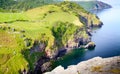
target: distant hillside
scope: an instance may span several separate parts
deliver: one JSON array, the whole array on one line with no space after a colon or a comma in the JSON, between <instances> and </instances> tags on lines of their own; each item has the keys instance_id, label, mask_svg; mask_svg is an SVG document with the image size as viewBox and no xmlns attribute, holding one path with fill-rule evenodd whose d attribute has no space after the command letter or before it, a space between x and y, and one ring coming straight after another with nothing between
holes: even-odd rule
<instances>
[{"instance_id":1,"label":"distant hillside","mask_svg":"<svg viewBox=\"0 0 120 74\"><path fill-rule=\"evenodd\" d=\"M99 1L74 1L79 4L84 8L89 11L96 10L100 10L105 9L113 7L112 6L103 2Z\"/></svg>"},{"instance_id":2,"label":"distant hillside","mask_svg":"<svg viewBox=\"0 0 120 74\"><path fill-rule=\"evenodd\" d=\"M110 5L105 3L98 0L54 0L57 1L69 1L77 3L82 6L82 7L88 11L99 10L106 9L107 8L111 8L111 6Z\"/></svg>"},{"instance_id":3,"label":"distant hillside","mask_svg":"<svg viewBox=\"0 0 120 74\"><path fill-rule=\"evenodd\" d=\"M50 4L56 3L64 1L65 0L0 0L0 12L17 12L26 11L26 10L41 6L45 5ZM105 3L99 1L93 0L87 1L89 0L86 1L82 0L76 1L78 0L74 1L76 0L67 0L65 1L70 1L75 2L79 4L84 8L89 11L93 10L94 9L101 9L110 8L111 6Z\"/></svg>"},{"instance_id":4,"label":"distant hillside","mask_svg":"<svg viewBox=\"0 0 120 74\"><path fill-rule=\"evenodd\" d=\"M52 0L0 0L0 11L6 12L5 11L17 12L26 10L40 6L46 5L47 4L55 2Z\"/></svg>"}]
</instances>

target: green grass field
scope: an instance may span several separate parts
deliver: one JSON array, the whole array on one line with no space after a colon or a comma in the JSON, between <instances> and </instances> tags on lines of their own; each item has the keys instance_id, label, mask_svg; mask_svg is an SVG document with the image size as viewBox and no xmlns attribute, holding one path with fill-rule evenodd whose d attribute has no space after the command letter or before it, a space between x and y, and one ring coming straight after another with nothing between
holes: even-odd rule
<instances>
[{"instance_id":1,"label":"green grass field","mask_svg":"<svg viewBox=\"0 0 120 74\"><path fill-rule=\"evenodd\" d=\"M9 22L7 23L17 21L23 21L27 20L27 16L26 18L25 15L22 13L4 13L4 15L1 11L0 13L0 23L5 22Z\"/></svg>"}]
</instances>

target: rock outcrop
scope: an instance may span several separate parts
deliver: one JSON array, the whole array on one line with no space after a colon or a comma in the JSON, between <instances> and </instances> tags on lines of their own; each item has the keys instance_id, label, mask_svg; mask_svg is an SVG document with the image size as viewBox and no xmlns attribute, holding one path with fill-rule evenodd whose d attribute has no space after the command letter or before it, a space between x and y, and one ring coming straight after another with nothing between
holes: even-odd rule
<instances>
[{"instance_id":1,"label":"rock outcrop","mask_svg":"<svg viewBox=\"0 0 120 74\"><path fill-rule=\"evenodd\" d=\"M96 46L94 42L90 42L84 47L87 49L94 49L95 47Z\"/></svg>"},{"instance_id":2,"label":"rock outcrop","mask_svg":"<svg viewBox=\"0 0 120 74\"><path fill-rule=\"evenodd\" d=\"M115 56L117 57L106 58L96 57L87 61L85 61L81 62L76 65L72 65L70 66L66 69L65 69L61 66L59 66L50 72L43 73L46 74L120 74L120 56Z\"/></svg>"}]
</instances>

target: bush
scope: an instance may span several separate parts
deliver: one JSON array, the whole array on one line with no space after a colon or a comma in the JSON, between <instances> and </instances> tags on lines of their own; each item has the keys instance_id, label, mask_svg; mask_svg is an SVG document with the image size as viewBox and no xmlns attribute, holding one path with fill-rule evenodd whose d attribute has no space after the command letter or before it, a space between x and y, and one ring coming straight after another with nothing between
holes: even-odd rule
<instances>
[{"instance_id":1,"label":"bush","mask_svg":"<svg viewBox=\"0 0 120 74\"><path fill-rule=\"evenodd\" d=\"M25 46L27 47L31 46L32 40L32 39L27 38L23 41L25 42Z\"/></svg>"},{"instance_id":2,"label":"bush","mask_svg":"<svg viewBox=\"0 0 120 74\"><path fill-rule=\"evenodd\" d=\"M78 27L71 23L65 22L67 23L59 22L61 21L57 22L56 22L52 29L53 35L55 38L56 43L55 44L59 47L61 47L67 43L70 38L73 38L73 35L79 27Z\"/></svg>"}]
</instances>

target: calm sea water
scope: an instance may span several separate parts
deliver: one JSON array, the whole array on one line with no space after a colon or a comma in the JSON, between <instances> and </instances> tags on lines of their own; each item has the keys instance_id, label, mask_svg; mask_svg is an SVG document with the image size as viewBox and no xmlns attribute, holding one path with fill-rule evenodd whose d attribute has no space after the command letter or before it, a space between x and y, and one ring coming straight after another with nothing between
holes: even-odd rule
<instances>
[{"instance_id":1,"label":"calm sea water","mask_svg":"<svg viewBox=\"0 0 120 74\"><path fill-rule=\"evenodd\" d=\"M79 50L81 49L76 50L69 54L63 57L63 59L59 59L61 60L55 62L55 66L60 65L64 66L65 68L70 65L74 65L82 61L84 61L92 58L95 57L99 56L105 58L107 57L120 56L120 0L100 0L103 1L113 6L112 7L111 9L106 9L97 13L97 14L101 20L104 24L102 27L102 28L95 30L97 31L93 33L92 40L93 41L96 43L96 48L93 50Z\"/></svg>"}]
</instances>

